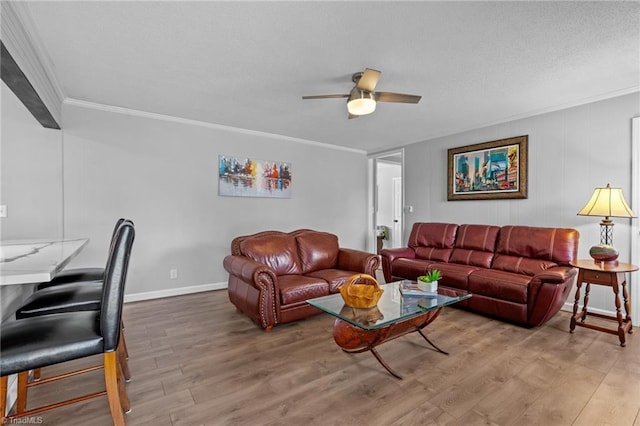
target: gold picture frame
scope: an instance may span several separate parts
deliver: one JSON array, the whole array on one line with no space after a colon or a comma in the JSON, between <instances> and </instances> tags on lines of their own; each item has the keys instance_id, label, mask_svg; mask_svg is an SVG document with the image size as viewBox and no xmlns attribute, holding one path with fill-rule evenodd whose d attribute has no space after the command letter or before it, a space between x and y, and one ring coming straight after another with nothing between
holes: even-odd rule
<instances>
[{"instance_id":1,"label":"gold picture frame","mask_svg":"<svg viewBox=\"0 0 640 426\"><path fill-rule=\"evenodd\" d=\"M514 137L448 149L447 196L448 201L465 200L512 199L527 199L528 143L528 135Z\"/></svg>"}]
</instances>

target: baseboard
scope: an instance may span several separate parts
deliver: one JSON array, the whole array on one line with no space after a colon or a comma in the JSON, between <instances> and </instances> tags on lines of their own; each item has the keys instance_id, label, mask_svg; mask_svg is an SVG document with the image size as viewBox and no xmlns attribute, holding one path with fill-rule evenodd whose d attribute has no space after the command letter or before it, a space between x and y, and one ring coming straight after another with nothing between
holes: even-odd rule
<instances>
[{"instance_id":1,"label":"baseboard","mask_svg":"<svg viewBox=\"0 0 640 426\"><path fill-rule=\"evenodd\" d=\"M207 284L185 287L169 289L142 293L126 294L124 298L125 303L171 297L195 293L210 291L215 290L226 289L228 285L227 282L221 282L217 283Z\"/></svg>"}]
</instances>

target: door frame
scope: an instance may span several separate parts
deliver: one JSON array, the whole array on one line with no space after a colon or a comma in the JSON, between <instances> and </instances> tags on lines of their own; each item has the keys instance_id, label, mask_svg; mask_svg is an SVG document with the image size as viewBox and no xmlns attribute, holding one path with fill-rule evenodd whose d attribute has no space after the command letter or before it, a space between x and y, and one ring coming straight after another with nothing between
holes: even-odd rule
<instances>
[{"instance_id":1,"label":"door frame","mask_svg":"<svg viewBox=\"0 0 640 426\"><path fill-rule=\"evenodd\" d=\"M368 252L377 253L377 232L376 234L378 199L378 189L377 163L389 157L401 157L399 162L401 169L401 210L402 218L400 242L401 246L404 242L405 222L405 211L404 207L405 199L405 182L404 159L404 148L390 150L375 153L368 156L369 168L369 180L370 182L368 194L368 235L367 242Z\"/></svg>"},{"instance_id":2,"label":"door frame","mask_svg":"<svg viewBox=\"0 0 640 426\"><path fill-rule=\"evenodd\" d=\"M640 116L632 118L631 163L631 207L637 217L640 214ZM638 285L640 282L640 272L628 273L628 283L627 287L630 293L632 317L632 324L640 325L640 291L638 291ZM631 263L640 266L640 219L638 217L631 219Z\"/></svg>"}]
</instances>

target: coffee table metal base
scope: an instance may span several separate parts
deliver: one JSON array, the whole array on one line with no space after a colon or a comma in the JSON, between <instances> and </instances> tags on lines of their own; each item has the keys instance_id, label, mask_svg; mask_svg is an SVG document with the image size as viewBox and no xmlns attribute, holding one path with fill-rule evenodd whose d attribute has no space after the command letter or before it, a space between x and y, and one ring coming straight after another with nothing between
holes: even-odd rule
<instances>
[{"instance_id":1,"label":"coffee table metal base","mask_svg":"<svg viewBox=\"0 0 640 426\"><path fill-rule=\"evenodd\" d=\"M436 319L442 308L438 308L412 318L385 326L377 329L368 330L357 327L343 320L339 319L335 319L333 335L336 344L341 347L343 351L352 354L370 351L382 366L391 374L396 378L403 379L400 375L391 368L376 350L375 347L393 339L410 333L417 332L434 348L439 352L448 355L448 352L441 349L428 339L422 330L425 327Z\"/></svg>"}]
</instances>

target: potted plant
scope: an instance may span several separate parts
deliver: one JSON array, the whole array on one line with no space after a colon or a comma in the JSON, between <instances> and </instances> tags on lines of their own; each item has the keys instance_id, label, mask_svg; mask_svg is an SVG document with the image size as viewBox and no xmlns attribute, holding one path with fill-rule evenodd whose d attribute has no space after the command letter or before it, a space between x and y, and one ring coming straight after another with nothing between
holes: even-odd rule
<instances>
[{"instance_id":1,"label":"potted plant","mask_svg":"<svg viewBox=\"0 0 640 426\"><path fill-rule=\"evenodd\" d=\"M438 281L442 278L442 274L440 270L436 269L431 269L433 270L428 270L426 274L422 276L417 277L417 281L418 287L424 291L435 293L437 291Z\"/></svg>"}]
</instances>

